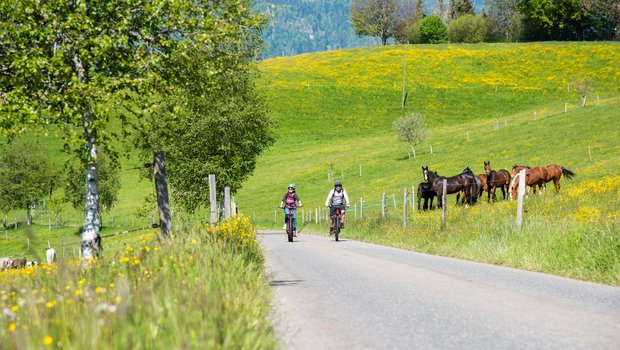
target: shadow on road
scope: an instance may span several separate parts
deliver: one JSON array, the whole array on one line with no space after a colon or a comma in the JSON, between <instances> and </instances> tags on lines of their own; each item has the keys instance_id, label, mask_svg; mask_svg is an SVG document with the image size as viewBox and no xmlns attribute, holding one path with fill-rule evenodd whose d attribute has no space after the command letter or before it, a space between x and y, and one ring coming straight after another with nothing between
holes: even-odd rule
<instances>
[{"instance_id":1,"label":"shadow on road","mask_svg":"<svg viewBox=\"0 0 620 350\"><path fill-rule=\"evenodd\" d=\"M284 280L271 280L269 284L269 285L274 287L283 286L296 285L301 283L305 281L304 280L296 279L286 279Z\"/></svg>"}]
</instances>

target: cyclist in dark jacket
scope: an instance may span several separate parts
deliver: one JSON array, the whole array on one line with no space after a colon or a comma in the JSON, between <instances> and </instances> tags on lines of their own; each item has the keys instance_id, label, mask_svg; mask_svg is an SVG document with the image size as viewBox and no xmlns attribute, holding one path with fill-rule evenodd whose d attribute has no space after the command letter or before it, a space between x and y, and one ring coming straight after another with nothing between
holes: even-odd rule
<instances>
[{"instance_id":1,"label":"cyclist in dark jacket","mask_svg":"<svg viewBox=\"0 0 620 350\"><path fill-rule=\"evenodd\" d=\"M296 208L303 206L296 192L295 184L289 184L287 193L285 193L279 207L284 209L285 215L285 221L283 229L286 229L286 223L288 220L289 215L292 215L293 225L293 233L296 238Z\"/></svg>"}]
</instances>

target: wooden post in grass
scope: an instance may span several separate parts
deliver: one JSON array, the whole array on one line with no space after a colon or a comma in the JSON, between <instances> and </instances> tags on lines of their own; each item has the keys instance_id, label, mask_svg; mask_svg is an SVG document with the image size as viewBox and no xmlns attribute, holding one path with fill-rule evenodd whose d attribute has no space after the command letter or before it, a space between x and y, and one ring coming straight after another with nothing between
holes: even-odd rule
<instances>
[{"instance_id":1,"label":"wooden post in grass","mask_svg":"<svg viewBox=\"0 0 620 350\"><path fill-rule=\"evenodd\" d=\"M383 192L382 195L381 213L382 218L385 218L386 204L386 192Z\"/></svg>"},{"instance_id":2,"label":"wooden post in grass","mask_svg":"<svg viewBox=\"0 0 620 350\"><path fill-rule=\"evenodd\" d=\"M567 107L568 103L566 102L565 101L564 112L565 113L567 113Z\"/></svg>"},{"instance_id":3,"label":"wooden post in grass","mask_svg":"<svg viewBox=\"0 0 620 350\"><path fill-rule=\"evenodd\" d=\"M588 146L589 157L590 161L592 161L591 146Z\"/></svg>"},{"instance_id":4,"label":"wooden post in grass","mask_svg":"<svg viewBox=\"0 0 620 350\"><path fill-rule=\"evenodd\" d=\"M364 218L363 217L363 198L360 198L360 219Z\"/></svg>"},{"instance_id":5,"label":"wooden post in grass","mask_svg":"<svg viewBox=\"0 0 620 350\"><path fill-rule=\"evenodd\" d=\"M224 214L226 219L229 219L231 216L231 202L230 191L230 187L226 186L224 189Z\"/></svg>"},{"instance_id":6,"label":"wooden post in grass","mask_svg":"<svg viewBox=\"0 0 620 350\"><path fill-rule=\"evenodd\" d=\"M525 192L525 184L526 178L525 169L522 169L519 173L518 201L517 206L517 214L516 221L517 229L520 230L522 226L522 222L523 218L522 216L523 208L523 199Z\"/></svg>"},{"instance_id":7,"label":"wooden post in grass","mask_svg":"<svg viewBox=\"0 0 620 350\"><path fill-rule=\"evenodd\" d=\"M360 161L359 168L359 173L360 175L358 176L362 177L362 164Z\"/></svg>"},{"instance_id":8,"label":"wooden post in grass","mask_svg":"<svg viewBox=\"0 0 620 350\"><path fill-rule=\"evenodd\" d=\"M217 220L217 215L216 208L217 204L216 195L216 179L214 174L209 174L209 183L210 205L210 219L209 221L210 225L214 225Z\"/></svg>"},{"instance_id":9,"label":"wooden post in grass","mask_svg":"<svg viewBox=\"0 0 620 350\"><path fill-rule=\"evenodd\" d=\"M445 226L446 226L446 221L447 217L446 210L446 201L447 183L447 179L444 179L443 181L442 200L442 225Z\"/></svg>"},{"instance_id":10,"label":"wooden post in grass","mask_svg":"<svg viewBox=\"0 0 620 350\"><path fill-rule=\"evenodd\" d=\"M408 192L407 187L404 188L403 207L403 227L406 228L407 224L407 198Z\"/></svg>"},{"instance_id":11,"label":"wooden post in grass","mask_svg":"<svg viewBox=\"0 0 620 350\"><path fill-rule=\"evenodd\" d=\"M164 155L163 151L154 151L154 173L156 192L158 207L159 221L160 231L163 237L167 237L170 236L172 229L172 225L169 202L168 187L167 179L165 169Z\"/></svg>"}]
</instances>

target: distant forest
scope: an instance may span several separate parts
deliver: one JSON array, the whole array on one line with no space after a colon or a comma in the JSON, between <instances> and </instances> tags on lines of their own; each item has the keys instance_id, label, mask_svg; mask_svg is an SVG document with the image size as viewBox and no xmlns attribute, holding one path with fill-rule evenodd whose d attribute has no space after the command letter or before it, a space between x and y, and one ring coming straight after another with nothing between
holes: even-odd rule
<instances>
[{"instance_id":1,"label":"distant forest","mask_svg":"<svg viewBox=\"0 0 620 350\"><path fill-rule=\"evenodd\" d=\"M379 38L365 37L361 38L355 35L354 31L349 18L349 11L351 0L255 0L256 7L266 14L270 23L263 36L266 48L263 57L265 58L294 55L302 53L331 50L344 48L375 45L381 45ZM433 9L436 0L426 0L425 3L427 12ZM477 10L482 7L483 0L477 0L473 2Z\"/></svg>"}]
</instances>

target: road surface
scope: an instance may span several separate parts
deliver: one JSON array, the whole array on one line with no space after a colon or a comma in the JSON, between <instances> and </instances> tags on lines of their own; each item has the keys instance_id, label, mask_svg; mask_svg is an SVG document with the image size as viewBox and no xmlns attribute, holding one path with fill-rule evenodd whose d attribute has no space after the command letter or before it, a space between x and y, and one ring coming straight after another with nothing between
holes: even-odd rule
<instances>
[{"instance_id":1,"label":"road surface","mask_svg":"<svg viewBox=\"0 0 620 350\"><path fill-rule=\"evenodd\" d=\"M289 244L283 231L259 233L259 241L265 253L273 293L274 326L280 338L282 349L561 349L620 349L620 288L573 280L555 276L417 253L349 240L335 241L331 238L300 233L295 242Z\"/></svg>"}]
</instances>

